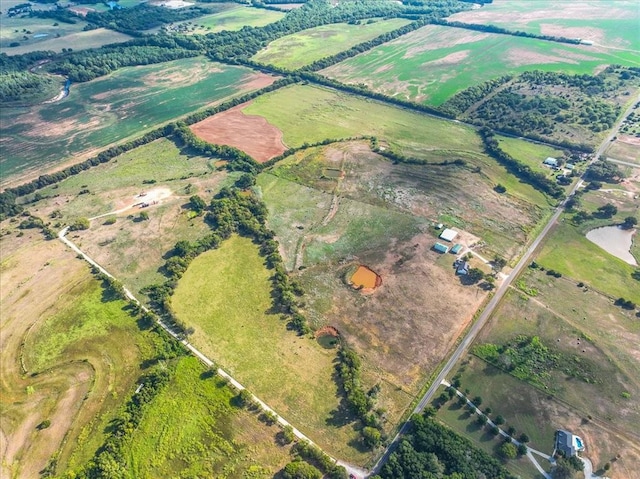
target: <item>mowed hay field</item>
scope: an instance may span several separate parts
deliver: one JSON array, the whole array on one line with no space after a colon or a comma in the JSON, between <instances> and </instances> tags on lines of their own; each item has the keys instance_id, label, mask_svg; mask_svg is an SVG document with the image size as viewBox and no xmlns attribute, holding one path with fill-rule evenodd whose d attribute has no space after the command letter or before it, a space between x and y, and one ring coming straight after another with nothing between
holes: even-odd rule
<instances>
[{"instance_id":1,"label":"mowed hay field","mask_svg":"<svg viewBox=\"0 0 640 479\"><path fill-rule=\"evenodd\" d=\"M255 27L260 27L279 20L284 17L284 13L268 10L236 5L221 12L196 18L189 21L196 27L189 33L205 34L218 32L224 30L232 31L241 29L246 26Z\"/></svg>"},{"instance_id":2,"label":"mowed hay field","mask_svg":"<svg viewBox=\"0 0 640 479\"><path fill-rule=\"evenodd\" d=\"M495 0L489 5L484 5L481 9L453 14L448 20L470 23L495 25L512 30L516 30L539 34L577 38L593 41L598 45L640 52L640 37L638 33L638 23L640 19L640 11L635 0L580 0L559 2L552 0L521 1L505 0Z\"/></svg>"},{"instance_id":3,"label":"mowed hay field","mask_svg":"<svg viewBox=\"0 0 640 479\"><path fill-rule=\"evenodd\" d=\"M235 394L222 379L208 375L204 366L195 357L183 357L177 362L174 378L151 403L140 424L133 434L127 449L128 474L132 477L251 477L262 478L271 477L289 461L288 447L279 446L274 439L279 429L276 425L269 427L260 422L256 415L235 405L234 398Z\"/></svg>"},{"instance_id":4,"label":"mowed hay field","mask_svg":"<svg viewBox=\"0 0 640 479\"><path fill-rule=\"evenodd\" d=\"M197 194L207 201L222 187L230 185L238 175L215 170L214 159L188 155L167 139L160 139L114 158L108 163L97 166L40 191L45 198L30 207L32 213L55 224L70 224L80 217L90 218L114 211L120 212L92 220L90 229L71 233L71 238L92 257L135 292L147 285L165 280L159 270L164 263L163 255L181 240L195 241L211 231L200 216L194 216L185 206L192 195ZM145 210L135 205L144 201L151 203ZM140 221L141 211L148 213L148 220Z\"/></svg>"},{"instance_id":5,"label":"mowed hay field","mask_svg":"<svg viewBox=\"0 0 640 479\"><path fill-rule=\"evenodd\" d=\"M311 338L297 336L295 332L288 330L280 315L272 313L270 271L265 268L263 259L250 239L234 236L224 242L219 249L207 252L197 257L181 279L172 299L172 306L178 318L196 330L189 340L248 388L329 453L350 458L351 462L363 464L367 457L354 447L356 433L349 421L341 422L332 419L340 406L338 389L333 379L335 350L325 350Z\"/></svg>"},{"instance_id":6,"label":"mowed hay field","mask_svg":"<svg viewBox=\"0 0 640 479\"><path fill-rule=\"evenodd\" d=\"M91 277L88 266L57 241L44 241L39 230L28 230L19 238L17 229L7 221L1 226L10 235L3 235L0 246L3 250L0 311L2 332L1 339L0 395L2 407L0 443L3 453L3 469L9 477L36 477L57 451L58 471L82 464L91 457L104 439L104 430L139 376L139 363L153 353L153 340L148 332L141 332L135 320L122 308L127 304L105 295L98 281ZM51 421L51 427L38 431L35 427L46 419Z\"/></svg>"},{"instance_id":7,"label":"mowed hay field","mask_svg":"<svg viewBox=\"0 0 640 479\"><path fill-rule=\"evenodd\" d=\"M3 108L0 115L2 138L0 145L3 149L2 180L46 166L50 166L75 154L85 153L150 129L162 123L242 91L260 88L274 82L273 77L252 72L247 68L224 66L200 57L147 66L123 68L110 75L82 84L72 84L69 96L59 102L27 108Z\"/></svg>"},{"instance_id":8,"label":"mowed hay field","mask_svg":"<svg viewBox=\"0 0 640 479\"><path fill-rule=\"evenodd\" d=\"M402 19L390 19L355 25L343 23L319 26L280 38L272 42L264 49L253 56L253 60L261 63L274 65L283 68L296 69L312 63L317 60L339 53L350 48L355 45L372 39L382 34L406 25L410 21Z\"/></svg>"},{"instance_id":9,"label":"mowed hay field","mask_svg":"<svg viewBox=\"0 0 640 479\"><path fill-rule=\"evenodd\" d=\"M372 89L383 93L437 106L443 103L456 93L487 80L510 74L533 70L560 71L571 74L592 74L604 65L615 64L640 66L637 54L616 50L608 50L591 46L577 46L526 38L480 32L445 26L429 25L321 71L325 75L343 82L357 84L364 83Z\"/></svg>"}]
</instances>

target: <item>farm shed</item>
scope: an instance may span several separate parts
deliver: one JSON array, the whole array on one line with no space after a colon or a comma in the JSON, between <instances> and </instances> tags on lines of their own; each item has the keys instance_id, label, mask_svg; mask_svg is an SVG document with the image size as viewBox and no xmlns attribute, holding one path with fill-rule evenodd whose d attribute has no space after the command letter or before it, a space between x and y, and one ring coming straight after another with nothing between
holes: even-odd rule
<instances>
[{"instance_id":1,"label":"farm shed","mask_svg":"<svg viewBox=\"0 0 640 479\"><path fill-rule=\"evenodd\" d=\"M458 234L457 232L451 229L447 228L438 236L443 240L451 242Z\"/></svg>"},{"instance_id":2,"label":"farm shed","mask_svg":"<svg viewBox=\"0 0 640 479\"><path fill-rule=\"evenodd\" d=\"M544 160L543 164L554 168L558 167L558 160L552 157L548 157Z\"/></svg>"},{"instance_id":3,"label":"farm shed","mask_svg":"<svg viewBox=\"0 0 640 479\"><path fill-rule=\"evenodd\" d=\"M434 250L441 253L447 253L449 250L449 248L443 244L438 242L436 242L433 247Z\"/></svg>"},{"instance_id":4,"label":"farm shed","mask_svg":"<svg viewBox=\"0 0 640 479\"><path fill-rule=\"evenodd\" d=\"M458 254L462 248L463 246L460 244L456 244L451 248L450 252L453 254Z\"/></svg>"}]
</instances>

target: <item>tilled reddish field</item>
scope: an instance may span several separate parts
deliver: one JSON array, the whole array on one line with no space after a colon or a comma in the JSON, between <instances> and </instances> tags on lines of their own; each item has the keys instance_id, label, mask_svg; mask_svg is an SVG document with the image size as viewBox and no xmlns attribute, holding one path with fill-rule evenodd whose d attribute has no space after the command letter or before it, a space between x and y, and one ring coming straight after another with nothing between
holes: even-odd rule
<instances>
[{"instance_id":1,"label":"tilled reddish field","mask_svg":"<svg viewBox=\"0 0 640 479\"><path fill-rule=\"evenodd\" d=\"M200 138L211 143L236 147L248 154L259 162L264 162L283 153L287 148L282 140L283 134L279 129L272 125L263 117L252 115L246 115L242 111L249 103L245 103L213 116L191 126L191 130Z\"/></svg>"}]
</instances>

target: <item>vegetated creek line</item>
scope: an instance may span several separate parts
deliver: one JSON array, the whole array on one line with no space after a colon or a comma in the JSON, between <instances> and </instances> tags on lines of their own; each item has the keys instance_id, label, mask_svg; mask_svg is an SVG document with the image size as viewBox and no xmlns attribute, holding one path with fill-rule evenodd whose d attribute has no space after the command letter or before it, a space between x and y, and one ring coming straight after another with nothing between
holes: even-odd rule
<instances>
[{"instance_id":1,"label":"vegetated creek line","mask_svg":"<svg viewBox=\"0 0 640 479\"><path fill-rule=\"evenodd\" d=\"M606 226L593 229L586 233L586 238L590 241L606 251L610 254L620 259L633 266L638 266L636 258L630 252L633 240L633 236L637 231L634 229L626 230L618 226Z\"/></svg>"},{"instance_id":2,"label":"vegetated creek line","mask_svg":"<svg viewBox=\"0 0 640 479\"><path fill-rule=\"evenodd\" d=\"M165 323L160 318L156 321L165 331L182 344L195 356L208 367L214 366L214 362L186 340L182 338ZM70 227L66 227L58 233L58 238L66 245L79 255L91 265L107 276L113 279L117 279L70 240L65 237ZM252 393L252 399L265 411L274 414L279 424L292 427L294 435L300 440L305 441L321 450L323 449L292 425L264 402ZM217 373L226 380L236 389L240 391L247 389L221 368L217 368ZM362 474L366 472L356 468L347 463L338 460L327 454L335 463L346 468L349 473L357 473ZM142 304L126 287L123 287L126 297L140 306L143 311L149 312L149 309Z\"/></svg>"}]
</instances>

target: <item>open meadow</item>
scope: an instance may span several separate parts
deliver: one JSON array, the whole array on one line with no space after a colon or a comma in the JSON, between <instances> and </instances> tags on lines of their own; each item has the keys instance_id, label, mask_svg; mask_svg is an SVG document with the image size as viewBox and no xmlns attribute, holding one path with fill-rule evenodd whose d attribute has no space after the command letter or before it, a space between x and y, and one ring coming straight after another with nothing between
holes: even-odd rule
<instances>
[{"instance_id":1,"label":"open meadow","mask_svg":"<svg viewBox=\"0 0 640 479\"><path fill-rule=\"evenodd\" d=\"M132 435L127 453L128 473L137 478L156 477L211 477L221 475L228 477L270 478L289 461L289 447L277 445L276 435L280 429L275 425L270 427L260 422L255 414L238 406L233 390L220 378L208 375L205 367L194 357L183 357L177 363L174 378L155 399L146 412L139 426Z\"/></svg>"},{"instance_id":2,"label":"open meadow","mask_svg":"<svg viewBox=\"0 0 640 479\"><path fill-rule=\"evenodd\" d=\"M535 39L473 31L448 26L428 25L392 41L325 69L320 73L346 83L359 84L363 83L373 90L386 94L436 106L440 105L457 93L471 86L508 74L515 74L533 70L560 71L570 74L592 74L600 70L604 65L613 64L640 66L637 55L629 52L605 50L601 48L563 44Z\"/></svg>"},{"instance_id":3,"label":"open meadow","mask_svg":"<svg viewBox=\"0 0 640 479\"><path fill-rule=\"evenodd\" d=\"M20 230L4 221L1 245L3 253L1 298L2 338L1 396L2 400L1 442L3 477L37 477L39 471L45 468L51 459L56 459L61 470L83 464L91 457L104 439L104 429L130 391L139 373L139 364L152 356L154 340L150 332L141 332L135 320L123 308L127 303L112 298L102 290L100 283L91 277L88 266L57 241L44 241L39 230ZM44 421L50 421L50 427L36 427Z\"/></svg>"},{"instance_id":4,"label":"open meadow","mask_svg":"<svg viewBox=\"0 0 640 479\"><path fill-rule=\"evenodd\" d=\"M484 5L481 9L458 13L451 16L449 20L469 23L494 25L509 29L531 33L581 39L593 42L597 46L601 46L613 51L619 50L640 52L640 38L638 34L638 21L640 21L640 12L635 1L631 0L582 0L558 2L551 0L537 0L532 2L505 0L494 0L490 5Z\"/></svg>"},{"instance_id":5,"label":"open meadow","mask_svg":"<svg viewBox=\"0 0 640 479\"><path fill-rule=\"evenodd\" d=\"M146 66L123 68L109 75L89 82L71 86L70 95L58 102L26 108L3 108L0 116L1 146L4 154L1 164L3 182L67 159L73 155L88 154L97 149L156 127L160 124L241 92L266 86L274 81L273 77L255 73L243 67L224 66L200 57Z\"/></svg>"},{"instance_id":6,"label":"open meadow","mask_svg":"<svg viewBox=\"0 0 640 479\"><path fill-rule=\"evenodd\" d=\"M264 49L253 56L252 60L262 63L274 65L282 68L295 69L305 66L323 58L342 52L358 44L372 39L378 36L406 25L410 21L402 19L388 19L355 25L343 23L320 26L282 37L272 42Z\"/></svg>"},{"instance_id":7,"label":"open meadow","mask_svg":"<svg viewBox=\"0 0 640 479\"><path fill-rule=\"evenodd\" d=\"M187 22L178 22L172 25L169 30L197 34L204 34L215 33L224 30L232 31L239 30L244 27L260 27L280 20L284 15L283 13L269 10L254 8L244 5L240 6L236 4L220 4L226 8L223 11L208 15L202 16Z\"/></svg>"},{"instance_id":8,"label":"open meadow","mask_svg":"<svg viewBox=\"0 0 640 479\"><path fill-rule=\"evenodd\" d=\"M470 397L481 396L483 409L490 406L493 418L498 414L506 418L506 426L514 426L519 434L524 431L530 438L532 446L549 454L553 447L553 432L559 428L566 428L586 439L586 456L592 460L595 469L600 468L618 453L624 458L616 462L610 477L624 478L638 467L640 456L637 433L640 416L638 402L640 383L636 373L640 356L640 330L635 313L616 306L610 298L586 286L578 287L574 281L547 275L545 271L529 268L519 279L476 340L476 354L483 355L490 350L482 344L510 345L518 335L537 336L544 347L537 356L528 356L531 361L552 361L542 367L529 364L526 369L515 363L511 367L505 350L491 364L475 355L469 355L458 369L461 379L461 390L469 390Z\"/></svg>"},{"instance_id":9,"label":"open meadow","mask_svg":"<svg viewBox=\"0 0 640 479\"><path fill-rule=\"evenodd\" d=\"M78 218L101 217L92 220L90 229L72 233L71 238L109 271L118 277L134 292L164 279L159 269L164 263L163 256L180 240L198 240L210 230L201 216L196 216L186 207L192 195L197 194L207 201L222 187L230 185L237 175L215 170L214 159L190 155L180 150L169 139L160 139L119 156L111 161L66 179L58 184L41 190L42 199L30 207L32 213L59 226L71 224ZM139 208L142 202L150 203L147 208ZM140 220L143 212L149 216L147 220Z\"/></svg>"},{"instance_id":10,"label":"open meadow","mask_svg":"<svg viewBox=\"0 0 640 479\"><path fill-rule=\"evenodd\" d=\"M189 340L232 375L253 393L263 400L329 453L348 458L353 462L363 464L368 456L359 450L352 418L342 410L339 391L333 379L336 350L325 349L309 336L297 336L272 309L270 271L265 267L256 245L248 238L234 236L222 243L219 249L206 252L196 258L179 282L171 302L176 316L187 325L196 329Z\"/></svg>"}]
</instances>

